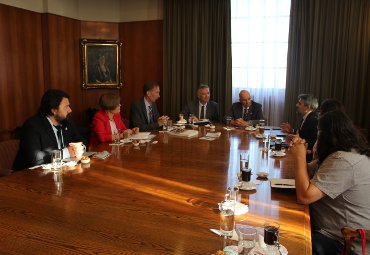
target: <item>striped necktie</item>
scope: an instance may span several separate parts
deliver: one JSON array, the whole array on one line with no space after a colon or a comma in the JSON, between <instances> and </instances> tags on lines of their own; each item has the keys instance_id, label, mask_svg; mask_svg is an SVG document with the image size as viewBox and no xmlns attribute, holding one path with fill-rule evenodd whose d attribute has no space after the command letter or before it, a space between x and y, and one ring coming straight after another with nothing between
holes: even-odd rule
<instances>
[{"instance_id":1,"label":"striped necktie","mask_svg":"<svg viewBox=\"0 0 370 255\"><path fill-rule=\"evenodd\" d=\"M149 114L149 123L153 123L154 121L153 111L152 106L148 106Z\"/></svg>"},{"instance_id":2,"label":"striped necktie","mask_svg":"<svg viewBox=\"0 0 370 255\"><path fill-rule=\"evenodd\" d=\"M248 119L249 107L247 108L243 108L244 113L243 114L243 120L247 121Z\"/></svg>"}]
</instances>

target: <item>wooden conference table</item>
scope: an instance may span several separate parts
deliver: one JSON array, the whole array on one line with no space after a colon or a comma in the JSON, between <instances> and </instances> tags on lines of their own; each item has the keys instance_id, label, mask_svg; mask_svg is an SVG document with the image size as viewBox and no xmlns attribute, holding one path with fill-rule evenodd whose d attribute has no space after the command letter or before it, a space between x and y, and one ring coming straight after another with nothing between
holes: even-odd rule
<instances>
[{"instance_id":1,"label":"wooden conference table","mask_svg":"<svg viewBox=\"0 0 370 255\"><path fill-rule=\"evenodd\" d=\"M78 165L76 169L65 171L60 175L40 169L21 171L0 179L0 254L213 254L222 247L223 240L208 229L219 227L219 217L216 204L223 199L227 187L236 184L239 167L239 153L250 150L250 166L253 172L252 179L256 178L255 173L261 170L270 172L269 178L293 178L293 164L289 151L286 157L274 158L261 151L261 142L254 137L253 133L242 130L234 130L229 132L218 126L215 130L222 132L222 136L213 141L180 138L156 132L156 144L151 143L134 148L132 144L121 146L100 145L96 151L107 150L113 154L105 160L92 159L89 166ZM311 254L311 245L309 213L308 207L296 203L295 190L271 188L268 180L260 183L254 191L241 191L241 201L249 205L249 213L235 218L245 224L261 227L265 221L272 220L280 223L281 242L288 250L290 254ZM206 131L202 127L198 136L204 135Z\"/></svg>"}]
</instances>

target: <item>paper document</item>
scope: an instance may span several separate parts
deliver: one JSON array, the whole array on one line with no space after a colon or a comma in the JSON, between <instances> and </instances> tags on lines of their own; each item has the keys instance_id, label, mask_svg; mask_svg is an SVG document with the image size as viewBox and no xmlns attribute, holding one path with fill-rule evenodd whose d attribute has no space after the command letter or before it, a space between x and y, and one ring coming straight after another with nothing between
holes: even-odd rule
<instances>
[{"instance_id":1,"label":"paper document","mask_svg":"<svg viewBox=\"0 0 370 255\"><path fill-rule=\"evenodd\" d=\"M140 132L137 134L133 134L129 136L129 139L134 140L148 139L148 138L150 134L150 132Z\"/></svg>"}]
</instances>

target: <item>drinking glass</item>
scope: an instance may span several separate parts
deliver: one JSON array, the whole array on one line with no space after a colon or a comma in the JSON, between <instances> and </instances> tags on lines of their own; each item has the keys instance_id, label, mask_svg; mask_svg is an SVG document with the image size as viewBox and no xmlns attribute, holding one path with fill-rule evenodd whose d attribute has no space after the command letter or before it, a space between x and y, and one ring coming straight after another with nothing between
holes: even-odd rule
<instances>
[{"instance_id":1,"label":"drinking glass","mask_svg":"<svg viewBox=\"0 0 370 255\"><path fill-rule=\"evenodd\" d=\"M232 117L230 116L226 116L225 120L226 118L226 127L227 129L231 129L231 125Z\"/></svg>"},{"instance_id":2,"label":"drinking glass","mask_svg":"<svg viewBox=\"0 0 370 255\"><path fill-rule=\"evenodd\" d=\"M282 141L279 139L278 138L275 142L275 151L281 151L282 147Z\"/></svg>"},{"instance_id":3,"label":"drinking glass","mask_svg":"<svg viewBox=\"0 0 370 255\"><path fill-rule=\"evenodd\" d=\"M248 255L250 252L255 246L256 239L257 235L257 231L256 228L240 224L239 224L235 227L238 238L238 250L239 254L246 255Z\"/></svg>"},{"instance_id":4,"label":"drinking glass","mask_svg":"<svg viewBox=\"0 0 370 255\"><path fill-rule=\"evenodd\" d=\"M54 168L57 172L58 171L61 169L62 161L62 155L61 150L53 150L51 153L51 159L53 170Z\"/></svg>"},{"instance_id":5,"label":"drinking glass","mask_svg":"<svg viewBox=\"0 0 370 255\"><path fill-rule=\"evenodd\" d=\"M220 230L221 234L225 237L232 237L233 232L234 228L234 217L235 201L233 200L226 200L219 203L220 217Z\"/></svg>"},{"instance_id":6,"label":"drinking glass","mask_svg":"<svg viewBox=\"0 0 370 255\"><path fill-rule=\"evenodd\" d=\"M249 168L249 152L243 152L245 153L240 153L240 171L244 168Z\"/></svg>"},{"instance_id":7,"label":"drinking glass","mask_svg":"<svg viewBox=\"0 0 370 255\"><path fill-rule=\"evenodd\" d=\"M113 136L113 143L115 144L119 144L120 142L120 133L119 132L121 131L118 130L116 131L114 131Z\"/></svg>"},{"instance_id":8,"label":"drinking glass","mask_svg":"<svg viewBox=\"0 0 370 255\"><path fill-rule=\"evenodd\" d=\"M189 114L188 123L192 125L193 123L194 125L194 118L193 114Z\"/></svg>"},{"instance_id":9,"label":"drinking glass","mask_svg":"<svg viewBox=\"0 0 370 255\"><path fill-rule=\"evenodd\" d=\"M163 123L163 131L168 131L168 119L166 118Z\"/></svg>"},{"instance_id":10,"label":"drinking glass","mask_svg":"<svg viewBox=\"0 0 370 255\"><path fill-rule=\"evenodd\" d=\"M249 168L243 168L241 171L241 175L242 181L246 182L250 182L251 178L251 169Z\"/></svg>"},{"instance_id":11,"label":"drinking glass","mask_svg":"<svg viewBox=\"0 0 370 255\"><path fill-rule=\"evenodd\" d=\"M276 222L265 222L264 225L264 243L266 244L267 254L276 254L276 252L278 249L277 244L278 246L279 235L279 231L280 225Z\"/></svg>"},{"instance_id":12,"label":"drinking glass","mask_svg":"<svg viewBox=\"0 0 370 255\"><path fill-rule=\"evenodd\" d=\"M265 120L261 119L260 121L259 119L259 125L260 127L264 127L265 125Z\"/></svg>"}]
</instances>

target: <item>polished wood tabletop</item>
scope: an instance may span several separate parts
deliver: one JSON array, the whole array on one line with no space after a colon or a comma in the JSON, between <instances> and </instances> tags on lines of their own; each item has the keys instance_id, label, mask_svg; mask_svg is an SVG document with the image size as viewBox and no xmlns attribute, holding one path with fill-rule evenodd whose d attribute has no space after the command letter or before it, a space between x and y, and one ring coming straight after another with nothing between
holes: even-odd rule
<instances>
[{"instance_id":1,"label":"polished wood tabletop","mask_svg":"<svg viewBox=\"0 0 370 255\"><path fill-rule=\"evenodd\" d=\"M97 151L108 150L112 155L104 160L92 159L89 165L78 165L73 169L65 169L60 175L43 169L25 170L0 178L0 254L214 254L217 250L222 249L223 239L210 232L210 228L219 229L218 202L223 200L227 187L236 185L238 178L240 153L248 150L250 154L250 166L252 170L252 180L256 179L256 173L260 171L269 172L269 178L294 178L294 166L289 150L285 157L275 158L261 151L262 141L255 138L254 133L243 130L226 131L220 125L215 129L222 135L214 141L197 139L210 131L203 127L199 128L199 137L187 139L163 133L154 132L155 136L151 142L135 147L131 144L120 146L100 145L93 149ZM308 207L296 203L295 190L270 188L270 182L266 179L261 181L256 190L240 192L242 202L249 205L249 213L236 217L237 222L262 228L264 221L277 221L280 225L280 241L288 250L290 254L311 254L311 237Z\"/></svg>"}]
</instances>

